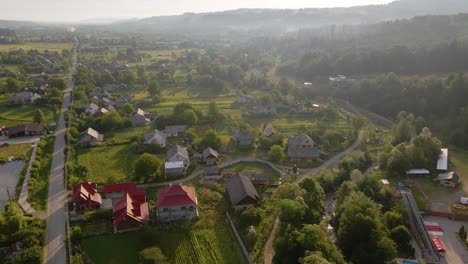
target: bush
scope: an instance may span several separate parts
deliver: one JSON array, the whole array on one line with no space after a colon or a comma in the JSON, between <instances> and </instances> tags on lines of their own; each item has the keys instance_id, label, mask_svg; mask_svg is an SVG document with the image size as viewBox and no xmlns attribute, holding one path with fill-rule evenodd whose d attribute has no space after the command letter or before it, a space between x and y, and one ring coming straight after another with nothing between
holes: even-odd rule
<instances>
[{"instance_id":1,"label":"bush","mask_svg":"<svg viewBox=\"0 0 468 264\"><path fill-rule=\"evenodd\" d=\"M80 227L81 226L73 226L70 231L70 237L71 241L73 244L77 244L80 243L83 237L82 231Z\"/></svg>"},{"instance_id":2,"label":"bush","mask_svg":"<svg viewBox=\"0 0 468 264\"><path fill-rule=\"evenodd\" d=\"M109 220L112 219L113 214L112 209L108 209L110 210L103 210L91 211L84 214L85 218L89 221L105 220Z\"/></svg>"}]
</instances>

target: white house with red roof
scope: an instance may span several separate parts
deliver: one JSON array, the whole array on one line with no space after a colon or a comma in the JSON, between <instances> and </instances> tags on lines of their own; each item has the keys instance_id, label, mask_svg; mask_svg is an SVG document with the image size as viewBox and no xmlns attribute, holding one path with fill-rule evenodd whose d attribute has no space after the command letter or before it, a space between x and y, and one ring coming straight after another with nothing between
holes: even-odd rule
<instances>
[{"instance_id":1,"label":"white house with red roof","mask_svg":"<svg viewBox=\"0 0 468 264\"><path fill-rule=\"evenodd\" d=\"M158 194L157 209L157 217L159 221L166 222L178 220L189 220L194 218L198 216L198 203L194 187L190 186L180 185L174 185L161 190L160 190Z\"/></svg>"},{"instance_id":2,"label":"white house with red roof","mask_svg":"<svg viewBox=\"0 0 468 264\"><path fill-rule=\"evenodd\" d=\"M150 219L149 209L148 204L146 200L145 190L141 188L135 188L125 193L118 202L114 204L113 209L113 217L114 233L115 233L133 230L138 228L142 225L148 223Z\"/></svg>"},{"instance_id":3,"label":"white house with red roof","mask_svg":"<svg viewBox=\"0 0 468 264\"><path fill-rule=\"evenodd\" d=\"M74 211L78 213L90 211L92 210L96 210L100 208L102 204L102 199L101 195L97 191L97 187L96 183L88 182L83 182L73 186L73 191L72 200L74 207Z\"/></svg>"}]
</instances>

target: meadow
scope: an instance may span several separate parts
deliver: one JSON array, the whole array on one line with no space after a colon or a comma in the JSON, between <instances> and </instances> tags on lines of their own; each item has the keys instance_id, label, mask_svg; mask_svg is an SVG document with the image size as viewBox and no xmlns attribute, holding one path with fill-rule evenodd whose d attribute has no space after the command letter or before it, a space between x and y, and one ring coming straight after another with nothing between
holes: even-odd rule
<instances>
[{"instance_id":1,"label":"meadow","mask_svg":"<svg viewBox=\"0 0 468 264\"><path fill-rule=\"evenodd\" d=\"M55 111L51 107L45 106L30 105L14 106L7 106L5 102L12 94L7 95L0 95L0 126L13 126L33 122L34 113L39 109L43 111L45 116L48 123L54 122L57 118Z\"/></svg>"},{"instance_id":2,"label":"meadow","mask_svg":"<svg viewBox=\"0 0 468 264\"><path fill-rule=\"evenodd\" d=\"M0 44L0 52L6 52L19 49L28 50L37 50L42 52L44 50L61 52L62 50L67 49L69 50L72 49L73 45L72 43L46 43L38 42L40 43L33 42L35 43L13 44Z\"/></svg>"},{"instance_id":3,"label":"meadow","mask_svg":"<svg viewBox=\"0 0 468 264\"><path fill-rule=\"evenodd\" d=\"M31 150L31 144L27 143L23 144L19 144L11 145L4 147L0 148L0 161L4 161L8 160L9 157L13 157L13 159L17 160L21 159L24 160L28 157Z\"/></svg>"}]
</instances>

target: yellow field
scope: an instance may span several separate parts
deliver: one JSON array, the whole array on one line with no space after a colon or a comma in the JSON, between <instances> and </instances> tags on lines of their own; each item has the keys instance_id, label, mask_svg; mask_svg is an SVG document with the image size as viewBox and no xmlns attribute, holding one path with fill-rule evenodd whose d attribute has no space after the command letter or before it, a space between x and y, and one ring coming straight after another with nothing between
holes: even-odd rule
<instances>
[{"instance_id":1,"label":"yellow field","mask_svg":"<svg viewBox=\"0 0 468 264\"><path fill-rule=\"evenodd\" d=\"M24 50L35 50L42 51L46 50L53 51L61 52L64 49L70 49L74 46L70 43L27 43L25 44L0 44L0 52L3 51L10 51L20 49L20 48Z\"/></svg>"}]
</instances>

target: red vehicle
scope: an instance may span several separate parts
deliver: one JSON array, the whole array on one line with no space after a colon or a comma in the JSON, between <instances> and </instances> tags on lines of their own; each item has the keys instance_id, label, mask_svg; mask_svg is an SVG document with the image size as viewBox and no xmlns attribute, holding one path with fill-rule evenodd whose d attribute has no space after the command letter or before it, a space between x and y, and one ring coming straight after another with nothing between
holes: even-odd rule
<instances>
[{"instance_id":1,"label":"red vehicle","mask_svg":"<svg viewBox=\"0 0 468 264\"><path fill-rule=\"evenodd\" d=\"M444 246L440 239L437 237L433 237L432 240L437 249L439 253L440 254L444 254L445 252L446 251Z\"/></svg>"}]
</instances>

